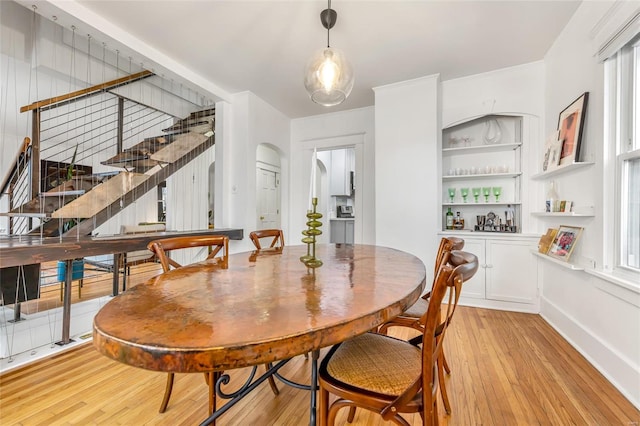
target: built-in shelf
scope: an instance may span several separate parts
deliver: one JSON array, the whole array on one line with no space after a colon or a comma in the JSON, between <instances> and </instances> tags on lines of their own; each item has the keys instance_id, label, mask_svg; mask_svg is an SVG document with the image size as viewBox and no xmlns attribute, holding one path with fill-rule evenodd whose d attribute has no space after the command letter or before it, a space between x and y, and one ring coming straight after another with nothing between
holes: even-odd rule
<instances>
[{"instance_id":1,"label":"built-in shelf","mask_svg":"<svg viewBox=\"0 0 640 426\"><path fill-rule=\"evenodd\" d=\"M507 178L514 178L522 175L521 171L516 173L502 173L480 174L454 175L449 175L441 177L444 180L467 180L484 179Z\"/></svg>"},{"instance_id":2,"label":"built-in shelf","mask_svg":"<svg viewBox=\"0 0 640 426\"><path fill-rule=\"evenodd\" d=\"M520 143L511 143L507 144L491 144L465 147L445 148L442 149L442 155L461 154L466 154L488 152L494 152L514 150L518 148L523 144Z\"/></svg>"},{"instance_id":3,"label":"built-in shelf","mask_svg":"<svg viewBox=\"0 0 640 426\"><path fill-rule=\"evenodd\" d=\"M533 180L541 180L567 172L572 171L588 166L595 164L594 162L576 162L562 165L552 170L539 173L532 175L531 178Z\"/></svg>"},{"instance_id":4,"label":"built-in shelf","mask_svg":"<svg viewBox=\"0 0 640 426\"><path fill-rule=\"evenodd\" d=\"M531 250L531 253L538 257L545 259L545 260L563 267L572 270L578 271L582 271L585 269L582 267L580 267L570 263L560 260L556 259L545 254L543 254L535 250Z\"/></svg>"},{"instance_id":5,"label":"built-in shelf","mask_svg":"<svg viewBox=\"0 0 640 426\"><path fill-rule=\"evenodd\" d=\"M572 212L534 212L530 213L534 216L551 217L593 217L596 215L592 214L588 214Z\"/></svg>"},{"instance_id":6,"label":"built-in shelf","mask_svg":"<svg viewBox=\"0 0 640 426\"><path fill-rule=\"evenodd\" d=\"M521 203L522 202L517 202L507 201L505 202L488 202L490 203L480 202L477 203L473 202L466 202L468 203L460 202L449 203L447 202L441 204L444 206L497 206L516 205L520 205Z\"/></svg>"}]
</instances>

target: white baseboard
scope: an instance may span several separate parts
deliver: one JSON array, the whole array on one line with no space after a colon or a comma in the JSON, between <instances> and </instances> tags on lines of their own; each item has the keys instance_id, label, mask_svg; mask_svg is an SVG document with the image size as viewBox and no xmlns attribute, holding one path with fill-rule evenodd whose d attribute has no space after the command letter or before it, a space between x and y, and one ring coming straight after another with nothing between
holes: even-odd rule
<instances>
[{"instance_id":1,"label":"white baseboard","mask_svg":"<svg viewBox=\"0 0 640 426\"><path fill-rule=\"evenodd\" d=\"M586 329L576 320L546 298L542 297L540 315L602 374L637 408L640 410L640 369L624 356L615 351L605 342Z\"/></svg>"}]
</instances>

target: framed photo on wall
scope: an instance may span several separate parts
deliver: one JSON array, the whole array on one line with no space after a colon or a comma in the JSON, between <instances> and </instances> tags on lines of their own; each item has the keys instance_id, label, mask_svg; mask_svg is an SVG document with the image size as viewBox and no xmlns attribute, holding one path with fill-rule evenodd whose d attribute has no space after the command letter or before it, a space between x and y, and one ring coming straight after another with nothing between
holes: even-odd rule
<instances>
[{"instance_id":1,"label":"framed photo on wall","mask_svg":"<svg viewBox=\"0 0 640 426\"><path fill-rule=\"evenodd\" d=\"M589 92L585 92L559 114L558 128L559 134L558 139L563 142L560 158L560 165L568 164L579 161L580 148L586 113L588 97Z\"/></svg>"},{"instance_id":2,"label":"framed photo on wall","mask_svg":"<svg viewBox=\"0 0 640 426\"><path fill-rule=\"evenodd\" d=\"M568 261L584 228L580 227L561 225L558 230L549 248L547 255L563 261Z\"/></svg>"}]
</instances>

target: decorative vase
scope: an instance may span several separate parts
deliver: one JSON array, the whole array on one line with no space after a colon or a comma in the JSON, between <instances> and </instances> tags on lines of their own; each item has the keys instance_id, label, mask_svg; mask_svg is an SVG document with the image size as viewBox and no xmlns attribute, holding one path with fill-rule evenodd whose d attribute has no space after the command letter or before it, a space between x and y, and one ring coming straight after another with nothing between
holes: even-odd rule
<instances>
[{"instance_id":1,"label":"decorative vase","mask_svg":"<svg viewBox=\"0 0 640 426\"><path fill-rule=\"evenodd\" d=\"M494 144L499 143L502 136L502 130L501 126L499 122L495 117L485 121L485 126L483 134L483 139L485 144Z\"/></svg>"}]
</instances>

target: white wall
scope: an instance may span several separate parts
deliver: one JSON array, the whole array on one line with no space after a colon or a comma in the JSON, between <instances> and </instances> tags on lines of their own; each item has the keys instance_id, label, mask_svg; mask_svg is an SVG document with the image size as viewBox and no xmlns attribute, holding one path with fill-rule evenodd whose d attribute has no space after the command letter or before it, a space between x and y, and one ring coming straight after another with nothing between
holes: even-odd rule
<instances>
[{"instance_id":1,"label":"white wall","mask_svg":"<svg viewBox=\"0 0 640 426\"><path fill-rule=\"evenodd\" d=\"M439 76L435 75L375 88L375 178L376 244L399 249L414 254L424 262L430 271L438 243L434 237L438 229L440 212L438 204L440 183L439 178L439 152L441 144L440 109L440 91Z\"/></svg>"},{"instance_id":2,"label":"white wall","mask_svg":"<svg viewBox=\"0 0 640 426\"><path fill-rule=\"evenodd\" d=\"M559 113L585 91L590 92L581 150L585 161L595 161L595 165L573 173L566 173L556 178L561 198L573 199L582 204L588 203L595 206L595 217L591 219L578 219L566 224L581 226L585 228L578 246L575 261L590 270L602 268L605 256L603 243L608 237L603 194L612 189L604 187L606 161L612 161L605 156L603 115L604 95L604 67L594 56L595 49L592 37L612 3L606 2L583 2L545 57L546 73L545 108L545 135L556 128ZM640 293L582 271L573 271L544 261L542 266L543 286L541 301L541 315L546 319L638 407L640 407ZM560 223L549 222L550 227Z\"/></svg>"},{"instance_id":3,"label":"white wall","mask_svg":"<svg viewBox=\"0 0 640 426\"><path fill-rule=\"evenodd\" d=\"M287 227L289 211L289 165L290 119L250 92L243 92L232 96L232 102L218 102L216 106L216 157L218 162L216 166L216 203L215 226L219 228L244 228L245 238L241 241L232 241L230 251L234 252L248 250L253 247L247 235L255 228L256 218L256 171L257 147L261 144L267 144L280 152L282 221L285 237L290 233Z\"/></svg>"},{"instance_id":4,"label":"white wall","mask_svg":"<svg viewBox=\"0 0 640 426\"><path fill-rule=\"evenodd\" d=\"M354 146L356 151L356 204L355 239L356 243L375 244L374 209L374 124L374 108L364 108L291 120L291 166L290 211L289 228L292 236L287 239L293 244L299 243L305 226L309 197L311 158L314 146L319 150L347 146ZM322 219L324 225L323 232L328 232L328 217Z\"/></svg>"}]
</instances>

